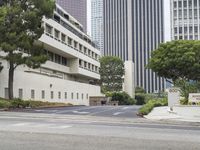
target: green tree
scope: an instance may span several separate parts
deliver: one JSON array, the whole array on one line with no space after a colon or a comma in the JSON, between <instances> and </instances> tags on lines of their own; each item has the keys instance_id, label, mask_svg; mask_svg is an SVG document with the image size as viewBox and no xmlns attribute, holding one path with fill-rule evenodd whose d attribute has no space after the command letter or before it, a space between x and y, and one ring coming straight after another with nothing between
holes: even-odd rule
<instances>
[{"instance_id":1,"label":"green tree","mask_svg":"<svg viewBox=\"0 0 200 150\"><path fill-rule=\"evenodd\" d=\"M193 80L200 80L200 41L188 40L181 40L177 41L174 41L161 44L158 49L152 52L152 58L151 58L147 67L151 69L155 72L160 76L171 79L174 81L178 79Z\"/></svg>"},{"instance_id":2,"label":"green tree","mask_svg":"<svg viewBox=\"0 0 200 150\"><path fill-rule=\"evenodd\" d=\"M42 23L42 19L45 15L47 18L52 17L54 6L55 8L55 2L52 0L3 0L2 6L0 8L0 48L6 55L1 57L9 62L9 79L8 83L9 95L9 99L13 99L13 86L14 72L16 68L20 65L24 64L28 66L28 67L37 68L48 59L44 54L43 50L42 45L36 44L36 41L40 38L43 33Z\"/></svg>"},{"instance_id":3,"label":"green tree","mask_svg":"<svg viewBox=\"0 0 200 150\"><path fill-rule=\"evenodd\" d=\"M145 88L139 87L137 86L135 89L135 93L145 93L147 92L143 89Z\"/></svg>"},{"instance_id":4,"label":"green tree","mask_svg":"<svg viewBox=\"0 0 200 150\"><path fill-rule=\"evenodd\" d=\"M122 78L124 74L124 63L120 58L111 56L105 56L100 59L100 65L101 63L100 71L102 86L102 92L109 92L120 91L122 90L123 78Z\"/></svg>"},{"instance_id":5,"label":"green tree","mask_svg":"<svg viewBox=\"0 0 200 150\"><path fill-rule=\"evenodd\" d=\"M181 92L181 96L185 98L187 100L188 100L189 94L190 93L195 93L199 92L200 86L199 82L190 81L182 80L184 79L179 79L175 81L174 84L176 86L180 88Z\"/></svg>"}]
</instances>

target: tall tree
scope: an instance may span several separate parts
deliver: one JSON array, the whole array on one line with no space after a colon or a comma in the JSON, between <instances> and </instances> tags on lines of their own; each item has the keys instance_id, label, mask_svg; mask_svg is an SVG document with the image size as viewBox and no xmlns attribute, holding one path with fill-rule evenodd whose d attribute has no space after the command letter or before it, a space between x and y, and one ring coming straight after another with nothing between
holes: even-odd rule
<instances>
[{"instance_id":1,"label":"tall tree","mask_svg":"<svg viewBox=\"0 0 200 150\"><path fill-rule=\"evenodd\" d=\"M43 33L42 23L42 19L45 15L48 19L48 17L52 17L54 6L55 8L55 2L52 0L3 0L2 6L0 8L0 49L6 54L1 57L9 62L9 79L8 83L9 95L9 99L13 99L13 86L14 72L16 68L20 65L24 64L28 66L28 67L37 68L48 59L44 54L42 46L35 43L40 38Z\"/></svg>"},{"instance_id":2,"label":"tall tree","mask_svg":"<svg viewBox=\"0 0 200 150\"><path fill-rule=\"evenodd\" d=\"M122 78L124 74L124 63L120 58L111 56L105 56L100 59L100 65L101 63L100 71L102 86L102 90L104 93L107 92L122 91L123 78Z\"/></svg>"},{"instance_id":3,"label":"tall tree","mask_svg":"<svg viewBox=\"0 0 200 150\"><path fill-rule=\"evenodd\" d=\"M200 81L200 41L188 40L180 40L178 41L173 41L161 44L158 49L152 52L152 58L151 58L147 67L151 69L155 72L160 76L171 79L174 81L178 79L191 80L195 80Z\"/></svg>"}]
</instances>

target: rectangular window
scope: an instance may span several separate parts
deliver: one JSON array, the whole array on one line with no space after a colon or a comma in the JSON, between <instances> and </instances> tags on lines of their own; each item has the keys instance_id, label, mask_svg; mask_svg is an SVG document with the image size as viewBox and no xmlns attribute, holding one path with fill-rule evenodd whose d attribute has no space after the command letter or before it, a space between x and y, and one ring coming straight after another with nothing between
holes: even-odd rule
<instances>
[{"instance_id":1,"label":"rectangular window","mask_svg":"<svg viewBox=\"0 0 200 150\"><path fill-rule=\"evenodd\" d=\"M45 99L45 92L46 91L42 90L42 99Z\"/></svg>"},{"instance_id":2,"label":"rectangular window","mask_svg":"<svg viewBox=\"0 0 200 150\"><path fill-rule=\"evenodd\" d=\"M71 45L72 45L72 39L68 37L68 44Z\"/></svg>"},{"instance_id":3,"label":"rectangular window","mask_svg":"<svg viewBox=\"0 0 200 150\"><path fill-rule=\"evenodd\" d=\"M75 98L73 97L73 93L71 93L71 99Z\"/></svg>"},{"instance_id":4,"label":"rectangular window","mask_svg":"<svg viewBox=\"0 0 200 150\"><path fill-rule=\"evenodd\" d=\"M48 51L48 59L53 62L54 62L54 53Z\"/></svg>"},{"instance_id":5,"label":"rectangular window","mask_svg":"<svg viewBox=\"0 0 200 150\"><path fill-rule=\"evenodd\" d=\"M61 99L61 92L58 92L58 99Z\"/></svg>"},{"instance_id":6,"label":"rectangular window","mask_svg":"<svg viewBox=\"0 0 200 150\"><path fill-rule=\"evenodd\" d=\"M77 49L77 43L78 42L74 41L74 48Z\"/></svg>"},{"instance_id":7,"label":"rectangular window","mask_svg":"<svg viewBox=\"0 0 200 150\"><path fill-rule=\"evenodd\" d=\"M88 48L84 47L84 54L88 55L87 54L87 49Z\"/></svg>"},{"instance_id":8,"label":"rectangular window","mask_svg":"<svg viewBox=\"0 0 200 150\"><path fill-rule=\"evenodd\" d=\"M82 101L84 98L84 94L82 92Z\"/></svg>"},{"instance_id":9,"label":"rectangular window","mask_svg":"<svg viewBox=\"0 0 200 150\"><path fill-rule=\"evenodd\" d=\"M79 51L83 52L82 51L82 46L83 45L79 44Z\"/></svg>"},{"instance_id":10,"label":"rectangular window","mask_svg":"<svg viewBox=\"0 0 200 150\"><path fill-rule=\"evenodd\" d=\"M88 50L88 55L91 56L91 50Z\"/></svg>"},{"instance_id":11,"label":"rectangular window","mask_svg":"<svg viewBox=\"0 0 200 150\"><path fill-rule=\"evenodd\" d=\"M56 63L61 64L61 56L60 56L56 54L55 55L55 61Z\"/></svg>"},{"instance_id":12,"label":"rectangular window","mask_svg":"<svg viewBox=\"0 0 200 150\"><path fill-rule=\"evenodd\" d=\"M66 40L66 35L62 34L61 38L64 43Z\"/></svg>"},{"instance_id":13,"label":"rectangular window","mask_svg":"<svg viewBox=\"0 0 200 150\"><path fill-rule=\"evenodd\" d=\"M35 99L35 90L31 90L31 99Z\"/></svg>"},{"instance_id":14,"label":"rectangular window","mask_svg":"<svg viewBox=\"0 0 200 150\"><path fill-rule=\"evenodd\" d=\"M88 93L86 96L87 100L89 97Z\"/></svg>"},{"instance_id":15,"label":"rectangular window","mask_svg":"<svg viewBox=\"0 0 200 150\"><path fill-rule=\"evenodd\" d=\"M67 59L63 57L62 58L62 65L67 66Z\"/></svg>"},{"instance_id":16,"label":"rectangular window","mask_svg":"<svg viewBox=\"0 0 200 150\"><path fill-rule=\"evenodd\" d=\"M8 88L5 88L4 91L4 95L5 99L9 99L9 93L8 95L9 91L8 93Z\"/></svg>"},{"instance_id":17,"label":"rectangular window","mask_svg":"<svg viewBox=\"0 0 200 150\"><path fill-rule=\"evenodd\" d=\"M65 99L67 99L67 92L65 92Z\"/></svg>"},{"instance_id":18,"label":"rectangular window","mask_svg":"<svg viewBox=\"0 0 200 150\"><path fill-rule=\"evenodd\" d=\"M23 89L19 89L19 99L23 99Z\"/></svg>"},{"instance_id":19,"label":"rectangular window","mask_svg":"<svg viewBox=\"0 0 200 150\"><path fill-rule=\"evenodd\" d=\"M46 32L51 35L52 35L52 27L46 24Z\"/></svg>"},{"instance_id":20,"label":"rectangular window","mask_svg":"<svg viewBox=\"0 0 200 150\"><path fill-rule=\"evenodd\" d=\"M77 93L77 101L79 98L79 93Z\"/></svg>"},{"instance_id":21,"label":"rectangular window","mask_svg":"<svg viewBox=\"0 0 200 150\"><path fill-rule=\"evenodd\" d=\"M87 62L84 62L84 67L87 68Z\"/></svg>"},{"instance_id":22,"label":"rectangular window","mask_svg":"<svg viewBox=\"0 0 200 150\"><path fill-rule=\"evenodd\" d=\"M60 38L59 34L61 33L57 30L55 30L55 38L59 39Z\"/></svg>"},{"instance_id":23,"label":"rectangular window","mask_svg":"<svg viewBox=\"0 0 200 150\"><path fill-rule=\"evenodd\" d=\"M54 97L54 93L55 92L51 91L51 99L55 98Z\"/></svg>"}]
</instances>

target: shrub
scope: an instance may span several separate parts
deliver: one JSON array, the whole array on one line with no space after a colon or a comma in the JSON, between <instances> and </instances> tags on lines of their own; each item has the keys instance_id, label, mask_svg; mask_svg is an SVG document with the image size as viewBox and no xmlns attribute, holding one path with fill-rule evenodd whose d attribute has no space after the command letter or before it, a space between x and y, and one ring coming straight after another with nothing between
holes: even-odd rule
<instances>
[{"instance_id":1,"label":"shrub","mask_svg":"<svg viewBox=\"0 0 200 150\"><path fill-rule=\"evenodd\" d=\"M138 93L144 93L142 94L146 93L144 89L141 87L136 87L135 90L136 95Z\"/></svg>"},{"instance_id":2,"label":"shrub","mask_svg":"<svg viewBox=\"0 0 200 150\"><path fill-rule=\"evenodd\" d=\"M139 109L139 115L144 116L142 115L146 115L152 111L154 107L165 106L167 106L168 103L166 98L162 99L156 99L155 101L155 99L147 101L149 102L147 103L142 107Z\"/></svg>"},{"instance_id":3,"label":"shrub","mask_svg":"<svg viewBox=\"0 0 200 150\"><path fill-rule=\"evenodd\" d=\"M0 108L10 108L11 105L9 101L7 100L1 100L0 98Z\"/></svg>"},{"instance_id":4,"label":"shrub","mask_svg":"<svg viewBox=\"0 0 200 150\"><path fill-rule=\"evenodd\" d=\"M30 101L24 101L20 99L13 99L15 100L11 100L11 106L9 107L14 108L25 108L30 106Z\"/></svg>"},{"instance_id":5,"label":"shrub","mask_svg":"<svg viewBox=\"0 0 200 150\"><path fill-rule=\"evenodd\" d=\"M136 105L142 105L146 103L145 96L145 94L139 93L135 95L136 103Z\"/></svg>"},{"instance_id":6,"label":"shrub","mask_svg":"<svg viewBox=\"0 0 200 150\"><path fill-rule=\"evenodd\" d=\"M180 102L181 105L188 105L188 99L184 98L185 99L181 99Z\"/></svg>"},{"instance_id":7,"label":"shrub","mask_svg":"<svg viewBox=\"0 0 200 150\"><path fill-rule=\"evenodd\" d=\"M112 94L112 101L118 101L119 103L119 105L133 105L137 102L126 93L124 92L116 92Z\"/></svg>"}]
</instances>

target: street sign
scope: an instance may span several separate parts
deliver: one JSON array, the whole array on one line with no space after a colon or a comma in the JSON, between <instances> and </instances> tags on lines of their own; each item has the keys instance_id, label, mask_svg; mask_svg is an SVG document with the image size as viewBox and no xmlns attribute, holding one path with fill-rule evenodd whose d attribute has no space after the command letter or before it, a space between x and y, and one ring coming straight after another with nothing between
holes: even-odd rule
<instances>
[{"instance_id":1,"label":"street sign","mask_svg":"<svg viewBox=\"0 0 200 150\"><path fill-rule=\"evenodd\" d=\"M200 93L190 93L189 96L189 102L194 103L200 103Z\"/></svg>"},{"instance_id":2,"label":"street sign","mask_svg":"<svg viewBox=\"0 0 200 150\"><path fill-rule=\"evenodd\" d=\"M168 92L168 105L172 111L173 106L176 105L180 104L180 89L178 88L170 88Z\"/></svg>"}]
</instances>

